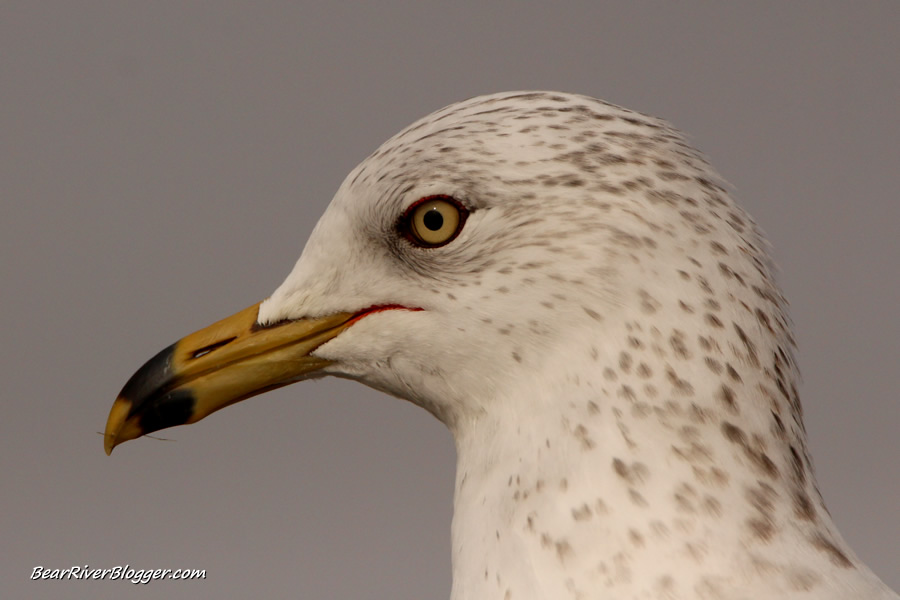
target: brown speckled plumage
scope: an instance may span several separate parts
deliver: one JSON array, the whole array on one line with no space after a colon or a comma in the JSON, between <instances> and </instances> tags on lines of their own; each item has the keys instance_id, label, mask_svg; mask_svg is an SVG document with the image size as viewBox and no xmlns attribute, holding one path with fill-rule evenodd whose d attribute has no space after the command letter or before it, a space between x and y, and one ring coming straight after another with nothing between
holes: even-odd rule
<instances>
[{"instance_id":1,"label":"brown speckled plumage","mask_svg":"<svg viewBox=\"0 0 900 600\"><path fill-rule=\"evenodd\" d=\"M816 487L802 421L791 327L764 238L705 158L664 121L583 96L548 92L519 92L474 98L436 111L390 139L349 175L311 238L294 272L259 311L261 323L390 304L421 307L419 312L390 311L366 318L317 350L316 355L334 361L329 373L354 379L419 404L446 423L455 435L459 456L453 536L454 600L615 599L897 598L854 555L835 528ZM457 199L470 213L457 238L440 248L419 248L395 232L398 217L416 200L438 194Z\"/></svg>"}]
</instances>

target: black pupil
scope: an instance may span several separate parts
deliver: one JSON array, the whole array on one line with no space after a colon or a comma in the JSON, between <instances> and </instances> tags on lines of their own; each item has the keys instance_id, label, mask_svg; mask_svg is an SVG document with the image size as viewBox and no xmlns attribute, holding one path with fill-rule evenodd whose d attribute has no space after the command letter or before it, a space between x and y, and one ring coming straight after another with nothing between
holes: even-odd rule
<instances>
[{"instance_id":1,"label":"black pupil","mask_svg":"<svg viewBox=\"0 0 900 600\"><path fill-rule=\"evenodd\" d=\"M428 210L423 217L423 223L428 230L435 231L440 230L443 225L444 220L440 212L436 209Z\"/></svg>"}]
</instances>

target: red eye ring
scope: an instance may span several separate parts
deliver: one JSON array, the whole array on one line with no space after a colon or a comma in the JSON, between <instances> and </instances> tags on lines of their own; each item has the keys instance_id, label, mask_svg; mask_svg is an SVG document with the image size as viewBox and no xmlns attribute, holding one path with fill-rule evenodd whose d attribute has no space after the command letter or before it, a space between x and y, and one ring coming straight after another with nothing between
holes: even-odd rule
<instances>
[{"instance_id":1,"label":"red eye ring","mask_svg":"<svg viewBox=\"0 0 900 600\"><path fill-rule=\"evenodd\" d=\"M469 213L468 209L453 197L445 195L433 195L421 198L408 207L398 222L398 228L401 234L414 245L425 248L435 248L445 245L454 240L462 229Z\"/></svg>"}]
</instances>

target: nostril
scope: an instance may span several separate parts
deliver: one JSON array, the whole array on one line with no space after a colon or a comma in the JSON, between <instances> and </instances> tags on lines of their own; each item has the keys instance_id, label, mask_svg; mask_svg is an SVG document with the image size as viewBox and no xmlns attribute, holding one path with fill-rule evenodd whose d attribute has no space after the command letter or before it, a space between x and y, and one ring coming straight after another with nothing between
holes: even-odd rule
<instances>
[{"instance_id":1,"label":"nostril","mask_svg":"<svg viewBox=\"0 0 900 600\"><path fill-rule=\"evenodd\" d=\"M233 337L208 345L195 351L191 355L191 359L196 359L206 355L215 350L237 339L236 337Z\"/></svg>"}]
</instances>

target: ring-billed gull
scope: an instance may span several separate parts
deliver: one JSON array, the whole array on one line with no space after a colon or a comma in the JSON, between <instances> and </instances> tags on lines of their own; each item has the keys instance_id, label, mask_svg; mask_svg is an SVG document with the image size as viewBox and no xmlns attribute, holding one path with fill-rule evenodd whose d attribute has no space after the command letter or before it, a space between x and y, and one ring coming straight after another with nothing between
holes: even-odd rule
<instances>
[{"instance_id":1,"label":"ring-billed gull","mask_svg":"<svg viewBox=\"0 0 900 600\"><path fill-rule=\"evenodd\" d=\"M104 449L165 427L194 422L230 403L303 379L328 375L350 378L423 406L451 428L459 456L452 530L453 600L599 598L858 599L898 598L864 566L841 538L815 485L802 419L790 324L763 237L704 158L665 122L588 97L552 92L513 92L474 98L439 110L395 135L351 172L316 227L292 273L270 298L163 349L129 380L110 411Z\"/></svg>"}]
</instances>

